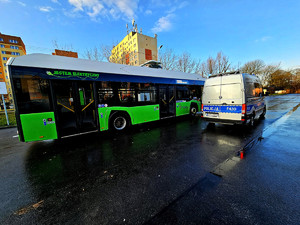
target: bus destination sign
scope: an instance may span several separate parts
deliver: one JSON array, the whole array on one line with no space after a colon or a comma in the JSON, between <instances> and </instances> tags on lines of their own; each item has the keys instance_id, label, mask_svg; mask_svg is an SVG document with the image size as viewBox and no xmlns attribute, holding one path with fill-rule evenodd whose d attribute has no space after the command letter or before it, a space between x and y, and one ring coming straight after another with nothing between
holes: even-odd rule
<instances>
[{"instance_id":1,"label":"bus destination sign","mask_svg":"<svg viewBox=\"0 0 300 225\"><path fill-rule=\"evenodd\" d=\"M54 70L53 72L49 71L46 71L47 75L56 77L61 78L66 78L77 77L81 79L85 79L87 78L94 79L94 80L99 78L99 74L95 73L76 72L75 72L59 70Z\"/></svg>"}]
</instances>

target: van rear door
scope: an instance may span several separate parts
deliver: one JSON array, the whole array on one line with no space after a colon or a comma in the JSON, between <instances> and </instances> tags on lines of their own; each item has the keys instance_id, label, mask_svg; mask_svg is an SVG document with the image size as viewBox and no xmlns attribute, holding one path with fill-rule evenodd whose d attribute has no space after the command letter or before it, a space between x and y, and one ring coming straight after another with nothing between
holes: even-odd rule
<instances>
[{"instance_id":1,"label":"van rear door","mask_svg":"<svg viewBox=\"0 0 300 225\"><path fill-rule=\"evenodd\" d=\"M220 103L220 96L221 86L220 88L221 82L221 77L215 77L217 78L207 79L205 83L205 87L203 91L203 96L202 103L206 105L219 105Z\"/></svg>"},{"instance_id":2,"label":"van rear door","mask_svg":"<svg viewBox=\"0 0 300 225\"><path fill-rule=\"evenodd\" d=\"M223 76L221 77L220 94L220 104L223 105L242 105L243 103L243 86L242 79L241 75L232 75L230 76Z\"/></svg>"}]
</instances>

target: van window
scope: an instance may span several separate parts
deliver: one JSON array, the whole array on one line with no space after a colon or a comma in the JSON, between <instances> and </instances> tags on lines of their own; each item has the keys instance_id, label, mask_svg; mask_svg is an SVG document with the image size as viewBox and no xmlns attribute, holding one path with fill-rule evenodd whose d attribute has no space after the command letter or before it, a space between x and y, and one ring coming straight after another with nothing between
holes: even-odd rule
<instances>
[{"instance_id":1,"label":"van window","mask_svg":"<svg viewBox=\"0 0 300 225\"><path fill-rule=\"evenodd\" d=\"M242 98L241 89L241 88L240 84L224 84L226 85L221 85L221 93L222 99L238 99Z\"/></svg>"},{"instance_id":2,"label":"van window","mask_svg":"<svg viewBox=\"0 0 300 225\"><path fill-rule=\"evenodd\" d=\"M262 96L262 86L258 83L253 83L247 82L246 85L245 89L247 97L258 97Z\"/></svg>"},{"instance_id":3,"label":"van window","mask_svg":"<svg viewBox=\"0 0 300 225\"><path fill-rule=\"evenodd\" d=\"M262 95L262 86L258 83L254 83L255 91L255 97L261 97Z\"/></svg>"}]
</instances>

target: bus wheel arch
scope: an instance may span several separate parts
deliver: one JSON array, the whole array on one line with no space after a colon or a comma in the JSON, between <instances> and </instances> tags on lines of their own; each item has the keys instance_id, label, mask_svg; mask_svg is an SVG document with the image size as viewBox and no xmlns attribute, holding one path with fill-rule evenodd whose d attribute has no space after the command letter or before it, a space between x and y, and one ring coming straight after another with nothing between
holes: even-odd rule
<instances>
[{"instance_id":1,"label":"bus wheel arch","mask_svg":"<svg viewBox=\"0 0 300 225\"><path fill-rule=\"evenodd\" d=\"M116 111L114 112L112 112L112 113L109 120L109 129L111 129L117 131L122 131L128 129L131 125L131 118L127 111Z\"/></svg>"}]
</instances>

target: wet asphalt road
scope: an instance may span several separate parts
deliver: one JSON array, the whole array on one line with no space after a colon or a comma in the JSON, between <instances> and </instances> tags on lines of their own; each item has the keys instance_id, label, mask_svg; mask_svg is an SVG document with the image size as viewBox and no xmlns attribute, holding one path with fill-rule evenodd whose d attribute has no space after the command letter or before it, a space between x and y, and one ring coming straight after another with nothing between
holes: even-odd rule
<instances>
[{"instance_id":1,"label":"wet asphalt road","mask_svg":"<svg viewBox=\"0 0 300 225\"><path fill-rule=\"evenodd\" d=\"M300 95L267 96L267 112L266 119L258 123L254 129L245 129L241 127L218 125L213 128L207 128L207 123L199 119L191 119L187 118L171 120L134 127L125 134L104 133L88 135L56 141L48 141L32 143L20 143L17 138L13 138L16 134L16 129L0 129L0 224L136 224L175 224L248 224L296 224L299 213L292 211L300 208L295 203L300 194L296 195L293 188L299 188L299 161L297 157L291 157L290 170L276 169L275 176L262 161L257 161L256 158L270 159L257 149L269 148L274 149L273 158L280 156L280 149L276 150L280 144L293 143L292 134L288 135L292 140L281 139L281 141L270 139L278 130L272 126L300 103ZM241 162L233 163L226 159L236 160L239 151L255 137L259 137L266 128L269 135L260 143L251 143L245 159ZM282 126L292 119L297 123L293 126L289 125L283 132L287 133L288 128L299 131L300 108L291 113L290 118L277 126ZM290 187L272 180L271 177L293 177L286 180ZM286 193L286 196L272 203L272 195L277 196L275 192ZM211 174L218 168L223 170L222 177ZM291 215L284 214L282 207L291 209ZM263 195L267 200L258 204ZM268 178L271 184L276 186L269 187ZM271 145L277 142L276 146Z\"/></svg>"}]
</instances>

